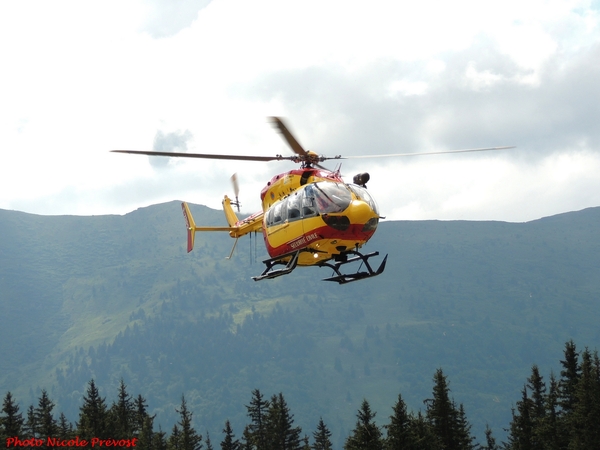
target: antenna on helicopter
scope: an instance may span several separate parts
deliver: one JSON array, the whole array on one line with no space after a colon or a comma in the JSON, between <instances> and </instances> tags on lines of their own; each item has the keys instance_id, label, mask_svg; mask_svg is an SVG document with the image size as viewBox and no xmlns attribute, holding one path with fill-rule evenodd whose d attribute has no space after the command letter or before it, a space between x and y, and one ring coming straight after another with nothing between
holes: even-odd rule
<instances>
[{"instance_id":1,"label":"antenna on helicopter","mask_svg":"<svg viewBox=\"0 0 600 450\"><path fill-rule=\"evenodd\" d=\"M233 186L235 198L235 202L231 202L231 204L236 206L237 208L238 214L240 211L240 207L241 205L238 198L239 192L239 186L237 178L237 173L234 173L231 177L231 179Z\"/></svg>"}]
</instances>

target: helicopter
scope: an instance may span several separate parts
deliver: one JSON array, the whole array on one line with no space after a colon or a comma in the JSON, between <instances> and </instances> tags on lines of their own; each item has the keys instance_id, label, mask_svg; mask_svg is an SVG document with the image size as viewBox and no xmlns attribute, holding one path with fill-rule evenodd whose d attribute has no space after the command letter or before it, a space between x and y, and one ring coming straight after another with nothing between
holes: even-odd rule
<instances>
[{"instance_id":1,"label":"helicopter","mask_svg":"<svg viewBox=\"0 0 600 450\"><path fill-rule=\"evenodd\" d=\"M112 152L156 156L268 162L273 161L292 161L301 167L273 176L261 191L262 210L240 220L233 208L240 212L239 187L236 174L232 178L235 200L225 195L222 204L228 226L197 226L186 201L181 204L187 230L187 252L193 251L196 232L228 232L235 241L228 259L232 257L239 238L250 233L262 232L265 246L270 258L263 261L265 268L260 275L252 277L255 281L274 278L289 274L300 265L332 268L332 275L322 280L343 284L380 275L386 268L387 254L375 269L368 260L379 255L378 251L364 253L359 250L373 237L381 218L378 205L366 188L371 176L366 172L355 175L351 183L347 183L341 178L340 165L332 172L321 164L329 160L341 160L353 158L375 158L489 151L515 148L511 146L417 153L350 156L325 156L303 149L281 117L270 117L271 121L295 155L255 156L129 150L112 150ZM346 272L346 265L357 262L361 264L356 271Z\"/></svg>"}]
</instances>

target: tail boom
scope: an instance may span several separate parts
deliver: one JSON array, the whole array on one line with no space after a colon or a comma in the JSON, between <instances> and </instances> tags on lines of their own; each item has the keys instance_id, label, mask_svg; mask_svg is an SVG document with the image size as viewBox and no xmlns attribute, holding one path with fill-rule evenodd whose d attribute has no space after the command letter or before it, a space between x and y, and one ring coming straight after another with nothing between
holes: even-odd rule
<instances>
[{"instance_id":1,"label":"tail boom","mask_svg":"<svg viewBox=\"0 0 600 450\"><path fill-rule=\"evenodd\" d=\"M211 226L204 226L200 227L196 226L195 222L188 205L186 202L182 202L182 210L187 230L187 253L191 252L194 247L195 232L216 231L224 231L229 232L230 236L234 238L238 238L253 231L259 231L262 227L262 221L263 213L261 212L239 221L231 206L229 197L225 196L223 203L224 210L226 218L230 226L225 227Z\"/></svg>"}]
</instances>

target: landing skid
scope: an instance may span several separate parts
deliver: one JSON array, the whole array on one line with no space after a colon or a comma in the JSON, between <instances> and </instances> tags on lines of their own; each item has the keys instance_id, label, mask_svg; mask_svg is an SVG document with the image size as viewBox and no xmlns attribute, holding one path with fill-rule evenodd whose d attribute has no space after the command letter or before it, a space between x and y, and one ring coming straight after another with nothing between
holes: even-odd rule
<instances>
[{"instance_id":1,"label":"landing skid","mask_svg":"<svg viewBox=\"0 0 600 450\"><path fill-rule=\"evenodd\" d=\"M379 252L374 252L364 255L360 252L351 250L338 255L335 263L325 262L318 263L317 266L322 267L329 267L337 274L322 281L334 281L343 284L354 281L379 275L384 271L387 259L387 254L376 271L372 269L368 261L370 257L379 255ZM264 279L270 279L289 274L297 267L299 254L304 250L299 250L294 252L274 258L263 261L266 266L265 270L258 276L251 278L257 282ZM363 262L356 273L344 274L339 270L341 266L358 261ZM359 271L363 263L368 271ZM283 268L273 269L277 265L285 265ZM349 258L348 255L355 255ZM289 261L285 261L288 257Z\"/></svg>"},{"instance_id":2,"label":"landing skid","mask_svg":"<svg viewBox=\"0 0 600 450\"><path fill-rule=\"evenodd\" d=\"M259 281L263 279L269 279L278 277L284 275L288 274L296 268L300 251L295 251L295 252L275 258L263 261L266 266L265 270L263 272L260 276L252 277L253 281ZM272 269L276 265L285 265L285 268L276 269ZM283 259L290 256L292 257L286 263Z\"/></svg>"},{"instance_id":3,"label":"landing skid","mask_svg":"<svg viewBox=\"0 0 600 450\"><path fill-rule=\"evenodd\" d=\"M317 264L321 267L329 267L335 271L336 275L328 278L323 279L323 281L334 281L343 284L359 280L376 276L382 273L385 269L387 258L387 254L376 271L373 270L368 261L370 257L379 255L379 252L374 252L363 255L359 251L347 251L340 255L336 263L324 262ZM340 266L361 260L368 271L360 271L360 266L358 271L354 273L346 274L341 273ZM348 255L356 255L354 256L348 259Z\"/></svg>"}]
</instances>

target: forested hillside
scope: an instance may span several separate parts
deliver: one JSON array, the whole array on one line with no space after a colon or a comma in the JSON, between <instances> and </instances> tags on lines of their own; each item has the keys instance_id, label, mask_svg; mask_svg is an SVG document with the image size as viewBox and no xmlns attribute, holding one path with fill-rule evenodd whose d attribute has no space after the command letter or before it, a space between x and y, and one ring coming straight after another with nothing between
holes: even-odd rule
<instances>
[{"instance_id":1,"label":"forested hillside","mask_svg":"<svg viewBox=\"0 0 600 450\"><path fill-rule=\"evenodd\" d=\"M330 274L326 269L304 268L279 279L254 282L249 277L262 272L261 259L265 257L260 236L240 241L233 261L225 260L234 241L224 234L200 234L193 254L185 253L185 232L178 202L144 208L124 216L74 217L47 217L0 210L0 392L11 392L23 404L37 404L43 388L70 421L75 421L92 378L104 397L117 391L122 378L130 391L144 395L149 412L168 431L179 419L176 411L184 394L195 424L218 434L228 418L239 438L246 422L249 393L256 389L269 395L283 392L298 425L309 435L323 416L337 447L352 431L362 399L368 399L379 426L385 424L400 392L410 411L424 410L423 400L431 397L432 375L441 367L450 381L454 398L463 405L479 442L483 442L487 423L499 440L503 440L533 363L548 374L570 338L588 348L600 348L600 208L595 208L521 224L494 222L384 222L367 248L389 254L387 270L379 277L342 286L319 281ZM198 206L192 210L199 224L223 224L222 213Z\"/></svg>"}]
</instances>

